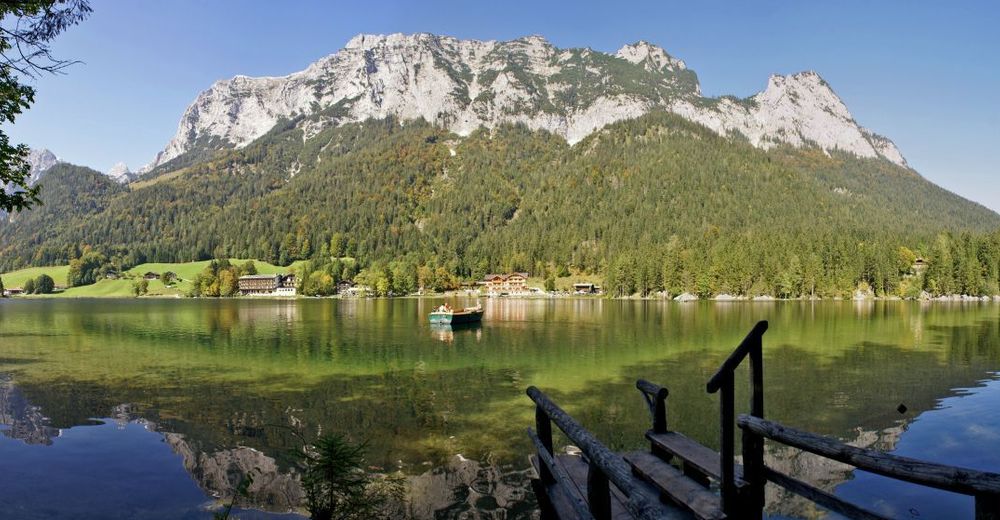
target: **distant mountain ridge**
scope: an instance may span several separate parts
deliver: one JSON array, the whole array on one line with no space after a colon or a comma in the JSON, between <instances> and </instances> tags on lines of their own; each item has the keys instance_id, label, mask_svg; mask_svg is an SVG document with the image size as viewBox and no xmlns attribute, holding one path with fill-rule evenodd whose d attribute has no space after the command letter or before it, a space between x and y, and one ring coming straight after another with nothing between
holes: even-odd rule
<instances>
[{"instance_id":1,"label":"distant mountain ridge","mask_svg":"<svg viewBox=\"0 0 1000 520\"><path fill-rule=\"evenodd\" d=\"M465 137L479 127L493 128L504 123L522 123L532 130L547 130L573 144L610 123L635 118L655 110L667 110L704 125L720 134L739 133L756 146L766 149L778 144L818 147L828 152L843 151L864 158L882 158L906 168L906 160L892 141L860 126L830 86L815 71L771 77L765 90L746 99L702 97L696 74L684 62L645 40L621 47L614 55L583 48L559 49L538 35L503 42L471 40L421 33L409 35L357 35L341 51L318 60L302 71L280 77L239 77L218 81L199 95L183 114L174 137L142 172L151 170L185 154L204 149L241 148L270 131L280 120L319 113L323 116L302 121L305 139L330 126L388 117L425 120Z\"/></svg>"}]
</instances>

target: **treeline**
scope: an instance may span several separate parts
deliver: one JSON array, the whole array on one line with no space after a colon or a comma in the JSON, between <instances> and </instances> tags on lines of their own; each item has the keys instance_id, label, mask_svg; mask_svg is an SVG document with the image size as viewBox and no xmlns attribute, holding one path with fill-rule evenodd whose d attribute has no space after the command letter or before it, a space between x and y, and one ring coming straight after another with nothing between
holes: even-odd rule
<instances>
[{"instance_id":1,"label":"treeline","mask_svg":"<svg viewBox=\"0 0 1000 520\"><path fill-rule=\"evenodd\" d=\"M614 293L770 294L775 296L848 294L865 282L877 293L897 294L907 277L899 252L903 246L935 266L939 261L938 235L968 256L964 243L991 244L1000 216L929 183L914 172L886 162L809 149L779 148L766 152L670 114L657 113L608 126L571 147L559 137L512 124L459 137L422 121L378 120L326 129L305 141L298 120L284 122L244 149L221 152L181 169L124 188L94 171L66 166L45 176L41 195L46 204L0 224L0 271L79 260L83 281L101 275L95 258L83 260L88 250L105 255L104 265L122 270L144 262L180 262L225 258L254 258L280 265L310 261L301 289L307 294L325 294L347 277L334 258L353 257L350 274L381 293L404 294L415 288L450 288L492 272L526 271L547 279L567 271L605 275ZM991 284L989 257L982 257L978 274L986 288L973 288L968 272L921 287L931 292L961 291L982 292ZM232 286L214 274L220 293Z\"/></svg>"},{"instance_id":2,"label":"treeline","mask_svg":"<svg viewBox=\"0 0 1000 520\"><path fill-rule=\"evenodd\" d=\"M766 295L783 298L823 297L850 297L856 291L880 297L918 298L923 291L933 296L947 295L1000 296L1000 232L983 235L942 233L930 242L911 248L890 243L864 242L830 238L830 242L806 245L798 242L788 243L763 237L742 240L719 237L705 249L688 245L675 238L666 246L638 252L632 251L616 256L606 268L605 292L613 296L647 296L663 293L673 296L688 293L704 298L722 294L750 297Z\"/></svg>"}]
</instances>

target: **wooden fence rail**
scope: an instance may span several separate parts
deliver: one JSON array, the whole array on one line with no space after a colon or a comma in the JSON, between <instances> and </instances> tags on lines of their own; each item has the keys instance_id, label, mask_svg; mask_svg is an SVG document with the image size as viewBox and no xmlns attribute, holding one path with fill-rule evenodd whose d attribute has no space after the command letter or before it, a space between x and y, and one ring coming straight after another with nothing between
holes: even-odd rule
<instances>
[{"instance_id":1,"label":"wooden fence rail","mask_svg":"<svg viewBox=\"0 0 1000 520\"><path fill-rule=\"evenodd\" d=\"M539 442L548 456L554 458L551 423L555 423L576 447L586 456L590 463L587 480L589 511L597 520L610 518L610 492L609 483L614 485L627 499L625 506L633 516L640 519L649 520L665 518L663 507L656 496L652 496L638 486L632 474L631 468L622 457L612 452L536 387L532 386L527 389L527 395L536 403L536 429ZM552 475L541 477L552 479Z\"/></svg>"},{"instance_id":2,"label":"wooden fence rail","mask_svg":"<svg viewBox=\"0 0 1000 520\"><path fill-rule=\"evenodd\" d=\"M747 415L739 415L738 424L744 431L833 460L854 466L862 470L899 480L975 497L976 519L1000 518L1000 474L923 461L853 446L819 435L785 426L779 423Z\"/></svg>"},{"instance_id":3,"label":"wooden fence rail","mask_svg":"<svg viewBox=\"0 0 1000 520\"><path fill-rule=\"evenodd\" d=\"M762 519L768 481L845 517L866 520L882 520L886 518L765 465L765 441L775 442L894 479L974 497L976 520L1000 520L1000 474L928 462L848 445L837 440L795 429L764 418L763 359L762 338L769 325L763 321L757 323L706 384L708 393L719 393L720 449L718 453L668 428L666 400L669 394L666 388L643 379L635 382L652 417L652 427L645 436L651 441L651 453L631 452L621 456L610 451L536 387L529 387L526 392L536 405L536 428L527 430L537 450L539 481L549 487L541 491L560 494L561 519L574 518L605 520L620 514L642 519L671 518L680 512L704 519ZM564 466L567 455L554 455L551 423L555 423L584 455L586 480L581 460L576 458L569 475ZM735 417L735 370L749 358L750 413ZM742 431L742 468L735 463L735 428ZM720 494L714 495L709 480L718 482ZM664 509L660 499L683 509Z\"/></svg>"}]
</instances>

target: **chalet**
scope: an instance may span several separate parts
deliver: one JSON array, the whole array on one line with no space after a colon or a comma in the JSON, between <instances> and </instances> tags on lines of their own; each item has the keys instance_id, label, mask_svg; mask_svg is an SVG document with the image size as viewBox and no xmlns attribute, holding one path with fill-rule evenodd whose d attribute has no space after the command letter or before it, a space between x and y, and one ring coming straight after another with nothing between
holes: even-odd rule
<instances>
[{"instance_id":1,"label":"chalet","mask_svg":"<svg viewBox=\"0 0 1000 520\"><path fill-rule=\"evenodd\" d=\"M156 280L160 277L159 273L151 272L146 272L143 276L144 279L148 281Z\"/></svg>"},{"instance_id":2,"label":"chalet","mask_svg":"<svg viewBox=\"0 0 1000 520\"><path fill-rule=\"evenodd\" d=\"M343 280L337 284L337 293L345 293L355 286L354 282L350 280Z\"/></svg>"},{"instance_id":3,"label":"chalet","mask_svg":"<svg viewBox=\"0 0 1000 520\"><path fill-rule=\"evenodd\" d=\"M240 276L237 282L240 295L253 296L257 295L270 296L276 295L285 296L292 296L296 295L296 277L292 275L270 274L272 275L250 275Z\"/></svg>"},{"instance_id":4,"label":"chalet","mask_svg":"<svg viewBox=\"0 0 1000 520\"><path fill-rule=\"evenodd\" d=\"M105 273L105 278L113 280L117 280L119 277L119 273L114 270L110 270Z\"/></svg>"},{"instance_id":5,"label":"chalet","mask_svg":"<svg viewBox=\"0 0 1000 520\"><path fill-rule=\"evenodd\" d=\"M574 294L595 294L599 293L600 289L598 286L593 283L585 282L580 283L573 283Z\"/></svg>"},{"instance_id":6,"label":"chalet","mask_svg":"<svg viewBox=\"0 0 1000 520\"><path fill-rule=\"evenodd\" d=\"M528 273L524 272L517 272L508 274L488 274L478 284L490 295L507 295L526 294L530 292L527 286Z\"/></svg>"},{"instance_id":7,"label":"chalet","mask_svg":"<svg viewBox=\"0 0 1000 520\"><path fill-rule=\"evenodd\" d=\"M275 294L285 296L296 296L297 277L293 274L289 274L287 275L280 275L281 279L275 292Z\"/></svg>"},{"instance_id":8,"label":"chalet","mask_svg":"<svg viewBox=\"0 0 1000 520\"><path fill-rule=\"evenodd\" d=\"M912 271L917 274L920 274L927 270L929 265L922 257L917 257L911 267Z\"/></svg>"},{"instance_id":9,"label":"chalet","mask_svg":"<svg viewBox=\"0 0 1000 520\"><path fill-rule=\"evenodd\" d=\"M347 297L371 297L375 295L375 293L370 287L363 285L355 285L345 290L342 294Z\"/></svg>"},{"instance_id":10,"label":"chalet","mask_svg":"<svg viewBox=\"0 0 1000 520\"><path fill-rule=\"evenodd\" d=\"M12 287L4 290L3 292L3 296L13 296L25 294L23 288L17 287Z\"/></svg>"}]
</instances>

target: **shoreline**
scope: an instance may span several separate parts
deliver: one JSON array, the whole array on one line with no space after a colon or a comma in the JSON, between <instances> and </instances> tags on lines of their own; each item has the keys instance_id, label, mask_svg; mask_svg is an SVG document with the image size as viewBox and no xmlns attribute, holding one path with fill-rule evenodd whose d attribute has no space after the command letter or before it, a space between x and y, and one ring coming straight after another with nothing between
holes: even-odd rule
<instances>
[{"instance_id":1,"label":"shoreline","mask_svg":"<svg viewBox=\"0 0 1000 520\"><path fill-rule=\"evenodd\" d=\"M106 296L74 295L64 296L58 293L42 295L21 295L2 297L0 301L33 300L222 300L267 301L324 300L326 299L354 301L367 300L428 299L471 298L490 300L587 300L667 302L681 304L705 302L721 304L793 302L850 302L854 303L875 302L965 303L1000 303L1000 295L986 296L953 295L922 298L880 297L858 298L839 298L802 297L796 298L756 297L715 297L705 298L691 297L682 299L659 296L650 296L608 297L601 295L583 295L579 294L557 295L517 295L494 297L472 294L448 293L396 296L344 296L340 295L322 296L284 296L280 295L266 296L190 297L179 295L124 296L118 295Z\"/></svg>"}]
</instances>

